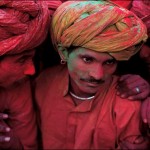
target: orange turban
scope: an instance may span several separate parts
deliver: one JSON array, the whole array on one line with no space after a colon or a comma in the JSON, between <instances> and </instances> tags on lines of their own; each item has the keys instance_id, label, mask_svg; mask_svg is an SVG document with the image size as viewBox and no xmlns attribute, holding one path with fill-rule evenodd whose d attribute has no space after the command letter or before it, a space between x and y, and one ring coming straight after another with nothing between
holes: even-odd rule
<instances>
[{"instance_id":1,"label":"orange turban","mask_svg":"<svg viewBox=\"0 0 150 150\"><path fill-rule=\"evenodd\" d=\"M127 60L140 49L134 46L147 40L146 28L140 19L133 13L126 9L116 5L112 2L106 1L100 0L102 1L69 1L62 4L55 12L53 16L51 32L52 36L52 40L55 47L61 46L64 48L68 48L72 46L78 46L100 52L107 52L111 55L118 60Z\"/></svg>"},{"instance_id":2,"label":"orange turban","mask_svg":"<svg viewBox=\"0 0 150 150\"><path fill-rule=\"evenodd\" d=\"M43 42L46 37L48 29L49 23L49 12L47 4L43 1L39 1L35 2L34 0L24 1L1 0L0 3L0 56L6 54L15 54L20 53L26 50L32 49L36 47Z\"/></svg>"}]
</instances>

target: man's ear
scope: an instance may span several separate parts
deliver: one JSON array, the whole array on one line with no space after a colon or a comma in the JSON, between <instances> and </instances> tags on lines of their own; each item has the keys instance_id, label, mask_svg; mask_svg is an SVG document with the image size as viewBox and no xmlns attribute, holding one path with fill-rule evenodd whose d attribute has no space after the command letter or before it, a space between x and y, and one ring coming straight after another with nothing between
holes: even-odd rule
<instances>
[{"instance_id":1,"label":"man's ear","mask_svg":"<svg viewBox=\"0 0 150 150\"><path fill-rule=\"evenodd\" d=\"M66 61L67 61L68 55L68 50L67 49L60 46L58 46L58 52L61 59L61 60Z\"/></svg>"}]
</instances>

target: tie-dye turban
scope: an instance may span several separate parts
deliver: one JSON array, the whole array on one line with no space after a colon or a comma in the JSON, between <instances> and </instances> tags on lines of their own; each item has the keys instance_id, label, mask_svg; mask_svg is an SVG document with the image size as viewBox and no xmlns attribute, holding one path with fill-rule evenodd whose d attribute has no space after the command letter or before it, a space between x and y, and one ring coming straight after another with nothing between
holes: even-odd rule
<instances>
[{"instance_id":1,"label":"tie-dye turban","mask_svg":"<svg viewBox=\"0 0 150 150\"><path fill-rule=\"evenodd\" d=\"M133 13L124 8L118 6L111 2L102 0L100 1L72 1L64 2L55 12L53 16L51 30L52 41L56 49L60 46L64 48L75 47L82 47L96 51L101 52L106 52L113 56L117 60L127 60L139 50L138 46L147 39L146 28L140 19Z\"/></svg>"},{"instance_id":2,"label":"tie-dye turban","mask_svg":"<svg viewBox=\"0 0 150 150\"><path fill-rule=\"evenodd\" d=\"M48 5L43 1L36 1L32 0L24 1L1 0L0 1L0 56L7 54L15 54L20 53L26 50L32 49L36 47L43 42L43 41L46 37L49 25L49 14Z\"/></svg>"}]
</instances>

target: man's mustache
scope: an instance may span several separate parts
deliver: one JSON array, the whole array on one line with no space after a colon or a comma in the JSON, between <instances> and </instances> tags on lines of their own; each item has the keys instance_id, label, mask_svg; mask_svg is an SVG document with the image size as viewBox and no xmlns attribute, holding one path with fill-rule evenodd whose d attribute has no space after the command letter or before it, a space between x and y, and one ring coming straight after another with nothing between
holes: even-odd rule
<instances>
[{"instance_id":1,"label":"man's mustache","mask_svg":"<svg viewBox=\"0 0 150 150\"><path fill-rule=\"evenodd\" d=\"M101 79L102 80L97 80L93 78L85 79L81 78L80 80L91 83L97 84L101 84L105 82L105 81Z\"/></svg>"}]
</instances>

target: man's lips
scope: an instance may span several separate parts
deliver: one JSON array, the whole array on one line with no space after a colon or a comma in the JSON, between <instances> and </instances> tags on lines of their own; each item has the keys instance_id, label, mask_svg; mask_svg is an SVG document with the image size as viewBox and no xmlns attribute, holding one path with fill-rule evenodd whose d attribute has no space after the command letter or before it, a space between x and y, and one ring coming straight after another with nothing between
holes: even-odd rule
<instances>
[{"instance_id":1,"label":"man's lips","mask_svg":"<svg viewBox=\"0 0 150 150\"><path fill-rule=\"evenodd\" d=\"M97 87L101 84L104 83L104 80L100 80L86 79L82 79L80 80L84 82L89 86L93 87Z\"/></svg>"}]
</instances>

